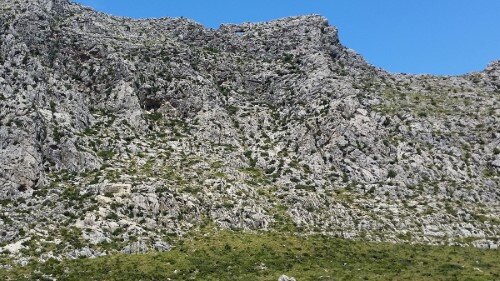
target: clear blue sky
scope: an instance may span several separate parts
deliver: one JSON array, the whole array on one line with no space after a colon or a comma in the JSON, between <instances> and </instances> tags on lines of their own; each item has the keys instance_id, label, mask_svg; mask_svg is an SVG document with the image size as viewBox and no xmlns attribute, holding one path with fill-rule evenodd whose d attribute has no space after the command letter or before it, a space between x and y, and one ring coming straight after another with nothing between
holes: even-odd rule
<instances>
[{"instance_id":1,"label":"clear blue sky","mask_svg":"<svg viewBox=\"0 0 500 281\"><path fill-rule=\"evenodd\" d=\"M80 3L111 14L136 18L161 17L185 17L190 18L208 27L216 28L222 23L258 22L289 16L308 14L320 14L328 18L330 23L338 27L342 43L361 54L371 63L392 72L421 73L452 75L482 70L489 62L500 59L500 0L141 0L74 0Z\"/></svg>"}]
</instances>

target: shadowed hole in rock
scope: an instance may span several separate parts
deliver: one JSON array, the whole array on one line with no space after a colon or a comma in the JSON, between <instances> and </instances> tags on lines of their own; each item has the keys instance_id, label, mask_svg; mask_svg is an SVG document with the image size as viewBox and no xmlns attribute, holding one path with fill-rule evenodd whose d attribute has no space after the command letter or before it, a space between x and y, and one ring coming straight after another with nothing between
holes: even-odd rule
<instances>
[{"instance_id":1,"label":"shadowed hole in rock","mask_svg":"<svg viewBox=\"0 0 500 281\"><path fill-rule=\"evenodd\" d=\"M18 191L20 192L24 192L28 189L27 188L25 184L22 184L18 187Z\"/></svg>"},{"instance_id":2,"label":"shadowed hole in rock","mask_svg":"<svg viewBox=\"0 0 500 281\"><path fill-rule=\"evenodd\" d=\"M162 104L162 102L158 100L152 99L145 99L143 103L144 108L149 111L150 110L156 110L160 108Z\"/></svg>"}]
</instances>

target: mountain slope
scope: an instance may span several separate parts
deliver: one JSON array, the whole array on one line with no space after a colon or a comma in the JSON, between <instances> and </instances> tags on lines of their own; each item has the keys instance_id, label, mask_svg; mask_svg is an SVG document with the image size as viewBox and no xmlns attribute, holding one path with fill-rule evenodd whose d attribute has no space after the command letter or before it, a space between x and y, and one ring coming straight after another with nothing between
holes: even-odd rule
<instances>
[{"instance_id":1,"label":"mountain slope","mask_svg":"<svg viewBox=\"0 0 500 281\"><path fill-rule=\"evenodd\" d=\"M440 244L460 244L497 249L499 241L500 93L500 62L492 63L485 71L457 77L418 76L388 73L372 66L339 42L336 29L320 16L302 16L257 24L225 25L215 31L185 19L134 20L108 16L63 0L4 1L0 11L0 160L1 236L4 254L13 257L60 257L97 256L109 251L144 252L151 249L168 250L167 235L179 235L208 224L234 229L272 230L382 241Z\"/></svg>"}]
</instances>

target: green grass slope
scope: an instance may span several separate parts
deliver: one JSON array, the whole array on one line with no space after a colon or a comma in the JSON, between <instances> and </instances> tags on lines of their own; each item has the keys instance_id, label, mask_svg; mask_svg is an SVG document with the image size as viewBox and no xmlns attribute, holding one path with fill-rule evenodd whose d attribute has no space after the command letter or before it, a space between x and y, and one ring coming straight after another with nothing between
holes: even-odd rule
<instances>
[{"instance_id":1,"label":"green grass slope","mask_svg":"<svg viewBox=\"0 0 500 281\"><path fill-rule=\"evenodd\" d=\"M415 245L402 245L343 240L319 236L309 237L300 237L275 233L247 233L227 231L213 231L194 235L174 243L174 248L171 252L134 255L117 254L95 259L84 259L60 262L52 260L43 264L36 264L0 271L0 280L49 280L52 276L59 280L272 280L276 281L282 273L303 280L500 280L500 251L469 248Z\"/></svg>"}]
</instances>

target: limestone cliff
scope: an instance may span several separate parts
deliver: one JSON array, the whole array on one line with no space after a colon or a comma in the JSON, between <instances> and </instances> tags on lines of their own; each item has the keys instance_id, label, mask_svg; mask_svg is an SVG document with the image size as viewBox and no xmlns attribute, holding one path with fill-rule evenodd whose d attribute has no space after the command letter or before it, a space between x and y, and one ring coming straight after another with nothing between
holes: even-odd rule
<instances>
[{"instance_id":1,"label":"limestone cliff","mask_svg":"<svg viewBox=\"0 0 500 281\"><path fill-rule=\"evenodd\" d=\"M167 234L177 235L209 223L225 228L289 231L382 241L467 244L482 247L497 247L499 242L500 96L500 62L491 63L483 72L453 77L393 74L374 67L339 42L337 30L318 15L287 18L266 23L225 25L213 31L187 19L135 20L109 16L63 0L2 0L0 15L0 244L13 255L44 255L49 251L72 257L101 255L110 244L125 253L168 248L161 240ZM51 235L61 240L57 251L48 246Z\"/></svg>"}]
</instances>

